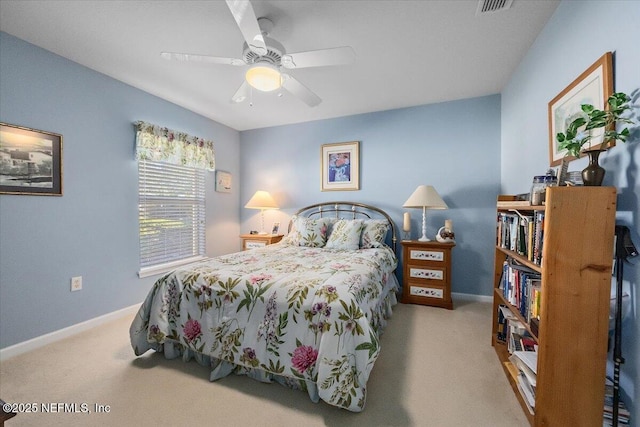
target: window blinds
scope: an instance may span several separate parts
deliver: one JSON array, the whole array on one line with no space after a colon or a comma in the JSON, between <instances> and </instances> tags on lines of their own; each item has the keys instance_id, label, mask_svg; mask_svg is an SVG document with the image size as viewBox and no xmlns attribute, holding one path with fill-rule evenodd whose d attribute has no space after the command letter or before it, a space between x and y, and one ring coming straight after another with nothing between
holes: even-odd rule
<instances>
[{"instance_id":1,"label":"window blinds","mask_svg":"<svg viewBox=\"0 0 640 427\"><path fill-rule=\"evenodd\" d=\"M138 160L139 178L139 203L140 273L141 277L168 269L173 266L205 255L205 170L145 160Z\"/></svg>"}]
</instances>

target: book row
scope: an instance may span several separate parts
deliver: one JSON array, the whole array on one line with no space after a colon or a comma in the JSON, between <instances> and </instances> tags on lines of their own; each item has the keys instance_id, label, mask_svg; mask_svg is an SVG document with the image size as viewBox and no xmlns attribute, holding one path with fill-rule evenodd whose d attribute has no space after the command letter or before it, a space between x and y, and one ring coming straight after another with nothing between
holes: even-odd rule
<instances>
[{"instance_id":1,"label":"book row","mask_svg":"<svg viewBox=\"0 0 640 427\"><path fill-rule=\"evenodd\" d=\"M510 356L509 361L510 365L508 368L516 383L519 391L531 415L534 415L535 407L535 402L537 382L537 363L538 353L535 351L516 351Z\"/></svg>"},{"instance_id":2,"label":"book row","mask_svg":"<svg viewBox=\"0 0 640 427\"><path fill-rule=\"evenodd\" d=\"M498 341L503 342L507 344L507 349L511 355L516 351L537 351L537 343L536 341L518 318L516 318L510 310L505 305L500 305L498 310L498 328L497 337Z\"/></svg>"},{"instance_id":3,"label":"book row","mask_svg":"<svg viewBox=\"0 0 640 427\"><path fill-rule=\"evenodd\" d=\"M525 257L531 262L537 265L541 265L542 259L542 251L544 235L544 211L538 211L531 213L522 214L519 212L516 211L512 212L498 212L497 217L497 244L499 247L513 251Z\"/></svg>"},{"instance_id":4,"label":"book row","mask_svg":"<svg viewBox=\"0 0 640 427\"><path fill-rule=\"evenodd\" d=\"M502 291L503 296L505 300L517 308L521 315L526 319L527 323L531 323L531 319L539 319L540 313L541 281L541 274L521 264L515 259L508 257L503 264L502 276L499 287Z\"/></svg>"},{"instance_id":5,"label":"book row","mask_svg":"<svg viewBox=\"0 0 640 427\"><path fill-rule=\"evenodd\" d=\"M607 377L605 387L605 398L603 422L603 426L613 426L613 382ZM620 398L618 405L618 416L617 425L621 426L630 425L630 413L623 401Z\"/></svg>"}]
</instances>

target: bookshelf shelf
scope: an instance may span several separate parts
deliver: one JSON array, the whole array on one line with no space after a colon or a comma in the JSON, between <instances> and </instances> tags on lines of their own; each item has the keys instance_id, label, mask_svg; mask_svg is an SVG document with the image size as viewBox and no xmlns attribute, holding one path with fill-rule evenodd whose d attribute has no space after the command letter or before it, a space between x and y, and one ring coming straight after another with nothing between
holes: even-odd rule
<instances>
[{"instance_id":1,"label":"bookshelf shelf","mask_svg":"<svg viewBox=\"0 0 640 427\"><path fill-rule=\"evenodd\" d=\"M528 252L530 248L514 250L502 246L499 223L495 253L492 338L491 342L509 380L511 386L532 426L563 425L602 426L603 416L610 290L616 203L616 190L612 187L551 187L546 190L546 206L524 206L520 203L515 206L515 196L498 196L497 220L518 209L519 214L544 215L541 238L539 263L531 261ZM517 381L507 367L510 355L507 344L498 339L500 306L506 307L534 338L538 345L534 415L530 413L518 387ZM520 264L540 276L540 302L539 323L537 329L530 326L525 315L504 296L501 287L504 261Z\"/></svg>"}]
</instances>

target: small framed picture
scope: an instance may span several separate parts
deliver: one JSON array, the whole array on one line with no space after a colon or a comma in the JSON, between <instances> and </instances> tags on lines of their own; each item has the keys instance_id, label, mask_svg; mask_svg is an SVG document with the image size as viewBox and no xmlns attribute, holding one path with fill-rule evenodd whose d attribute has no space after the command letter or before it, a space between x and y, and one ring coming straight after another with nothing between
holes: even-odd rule
<instances>
[{"instance_id":1,"label":"small framed picture","mask_svg":"<svg viewBox=\"0 0 640 427\"><path fill-rule=\"evenodd\" d=\"M230 193L232 189L232 177L231 173L218 170L216 172L216 184L215 188L217 192Z\"/></svg>"},{"instance_id":2,"label":"small framed picture","mask_svg":"<svg viewBox=\"0 0 640 427\"><path fill-rule=\"evenodd\" d=\"M279 222L275 222L273 225L272 231L271 234L273 235L277 235L279 230L280 223Z\"/></svg>"},{"instance_id":3,"label":"small framed picture","mask_svg":"<svg viewBox=\"0 0 640 427\"><path fill-rule=\"evenodd\" d=\"M7 124L0 122L0 194L33 195L41 195L62 196L62 135L50 132Z\"/></svg>"}]
</instances>

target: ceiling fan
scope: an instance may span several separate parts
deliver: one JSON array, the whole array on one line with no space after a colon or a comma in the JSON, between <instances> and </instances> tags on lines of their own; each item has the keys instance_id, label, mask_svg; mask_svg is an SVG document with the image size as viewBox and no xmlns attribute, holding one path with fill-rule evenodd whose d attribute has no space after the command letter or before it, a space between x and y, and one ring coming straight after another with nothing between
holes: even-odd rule
<instances>
[{"instance_id":1,"label":"ceiling fan","mask_svg":"<svg viewBox=\"0 0 640 427\"><path fill-rule=\"evenodd\" d=\"M284 47L279 42L267 36L273 27L273 23L267 18L257 18L249 0L225 0L245 40L242 58L230 58L195 54L171 52L161 52L161 57L170 60L188 61L238 66L250 66L245 74L245 80L230 100L239 104L249 97L252 88L266 92L274 91L281 88L289 92L313 108L322 102L321 98L288 73L285 70L304 68L349 64L355 60L355 51L349 46L293 53L287 53Z\"/></svg>"}]
</instances>

